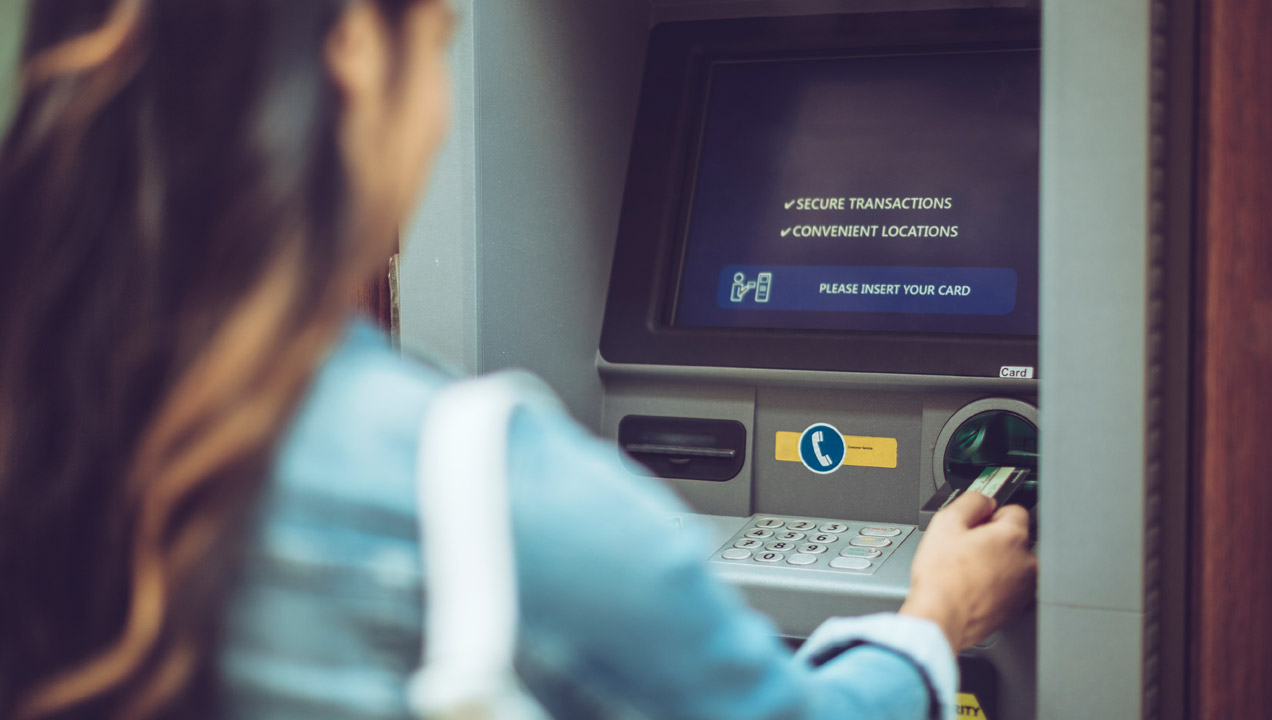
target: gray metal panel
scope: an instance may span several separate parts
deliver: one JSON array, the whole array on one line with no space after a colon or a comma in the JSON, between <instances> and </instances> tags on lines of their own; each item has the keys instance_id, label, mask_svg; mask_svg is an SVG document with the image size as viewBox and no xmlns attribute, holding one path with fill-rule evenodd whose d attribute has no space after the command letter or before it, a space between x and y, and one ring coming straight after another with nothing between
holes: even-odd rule
<instances>
[{"instance_id":1,"label":"gray metal panel","mask_svg":"<svg viewBox=\"0 0 1272 720\"><path fill-rule=\"evenodd\" d=\"M462 26L451 58L456 101L453 130L436 168L425 203L407 231L400 277L403 346L430 354L466 372L484 372L513 366L527 368L547 380L585 424L596 427L600 417L600 389L594 364L649 23L649 6L642 0L598 3L587 0L484 3L456 0Z\"/></svg>"},{"instance_id":2,"label":"gray metal panel","mask_svg":"<svg viewBox=\"0 0 1272 720\"><path fill-rule=\"evenodd\" d=\"M1042 187L1042 366L1048 369L1041 381L1043 476L1048 479L1040 506L1041 558L1040 598L1046 603L1124 610L1143 609L1146 381L1147 260L1149 176L1149 73L1150 0L1051 2L1044 13ZM1051 666L1077 660L1055 656L1043 645Z\"/></svg>"},{"instance_id":3,"label":"gray metal panel","mask_svg":"<svg viewBox=\"0 0 1272 720\"><path fill-rule=\"evenodd\" d=\"M761 388L758 393L755 436L756 474L754 497L756 512L838 518L859 518L918 525L919 516L916 501L920 482L923 396L912 394ZM845 435L895 439L899 447L896 468L853 467L847 465L828 475L814 475L800 463L775 460L775 444L777 432L799 432L817 422L830 423Z\"/></svg>"},{"instance_id":4,"label":"gray metal panel","mask_svg":"<svg viewBox=\"0 0 1272 720\"><path fill-rule=\"evenodd\" d=\"M1038 636L1040 655L1038 694L1038 720L1073 720L1077 718L1124 719L1141 718L1141 676L1142 615L1135 612L1045 605L1038 610Z\"/></svg>"},{"instance_id":5,"label":"gray metal panel","mask_svg":"<svg viewBox=\"0 0 1272 720\"><path fill-rule=\"evenodd\" d=\"M475 24L467 20L459 25L450 57L454 102L452 126L417 214L401 237L403 248L399 270L401 338L404 349L433 356L452 367L470 374L478 370L476 309L479 288L476 261L477 231L476 154L476 109ZM451 0L461 17L471 18L474 0Z\"/></svg>"},{"instance_id":6,"label":"gray metal panel","mask_svg":"<svg viewBox=\"0 0 1272 720\"><path fill-rule=\"evenodd\" d=\"M884 390L919 392L948 390L952 389L998 395L1035 395L1039 381L1033 380L971 377L955 377L899 374L779 370L767 369L625 364L610 363L597 352L596 361L598 371L603 377L690 381L697 383L724 383L760 385L772 387L841 388L866 388Z\"/></svg>"},{"instance_id":7,"label":"gray metal panel","mask_svg":"<svg viewBox=\"0 0 1272 720\"><path fill-rule=\"evenodd\" d=\"M1042 476L1047 479L1040 504L1039 717L1049 719L1082 717L1139 718L1143 694L1147 376L1149 199L1150 193L1151 0L1073 0L1046 4L1043 25L1042 276L1041 403Z\"/></svg>"},{"instance_id":8,"label":"gray metal panel","mask_svg":"<svg viewBox=\"0 0 1272 720\"><path fill-rule=\"evenodd\" d=\"M999 676L999 714L990 719L1027 720L1036 717L1038 687L1050 681L1038 675L1037 656L1037 613L1032 610L1027 612L967 654L985 658L991 661ZM1086 717L1104 717L1096 715L1092 716L1072 715L1070 720Z\"/></svg>"},{"instance_id":9,"label":"gray metal panel","mask_svg":"<svg viewBox=\"0 0 1272 720\"><path fill-rule=\"evenodd\" d=\"M546 379L581 420L595 428L599 423L601 390L594 366L647 38L648 6L639 2L597 2L593 0L475 3L470 21L477 27L477 106L479 229L481 370L524 366Z\"/></svg>"}]
</instances>

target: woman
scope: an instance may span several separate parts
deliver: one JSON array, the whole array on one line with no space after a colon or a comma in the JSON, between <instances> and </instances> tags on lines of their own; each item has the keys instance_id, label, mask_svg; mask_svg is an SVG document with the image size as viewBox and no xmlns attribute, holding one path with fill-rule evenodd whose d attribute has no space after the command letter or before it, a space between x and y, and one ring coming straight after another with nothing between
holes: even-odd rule
<instances>
[{"instance_id":1,"label":"woman","mask_svg":"<svg viewBox=\"0 0 1272 720\"><path fill-rule=\"evenodd\" d=\"M0 716L17 718L406 717L405 683L417 663L422 602L412 469L417 428L444 374L395 356L379 334L349 320L352 290L384 262L395 225L409 212L444 136L449 109L445 53L454 19L443 0L40 0L31 4L21 104L0 156L0 686ZM951 712L952 654L991 633L1027 597L1034 573L1022 513L970 496L936 518L914 566L914 589L901 614L825 629L837 650L792 660L765 623L704 571L702 547L658 529L673 501L659 489L620 470L611 451L552 410L523 413L513 424L510 488L522 591L523 678L557 717L743 718L918 717Z\"/></svg>"}]
</instances>

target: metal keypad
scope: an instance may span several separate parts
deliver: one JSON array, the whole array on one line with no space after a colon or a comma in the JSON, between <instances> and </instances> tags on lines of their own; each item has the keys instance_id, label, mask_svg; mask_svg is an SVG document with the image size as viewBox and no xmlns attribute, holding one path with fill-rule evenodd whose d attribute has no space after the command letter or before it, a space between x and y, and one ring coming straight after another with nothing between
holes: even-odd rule
<instances>
[{"instance_id":1,"label":"metal keypad","mask_svg":"<svg viewBox=\"0 0 1272 720\"><path fill-rule=\"evenodd\" d=\"M813 518L755 515L711 557L712 561L763 566L788 570L816 570L834 573L873 574L914 530L914 526L832 520Z\"/></svg>"}]
</instances>

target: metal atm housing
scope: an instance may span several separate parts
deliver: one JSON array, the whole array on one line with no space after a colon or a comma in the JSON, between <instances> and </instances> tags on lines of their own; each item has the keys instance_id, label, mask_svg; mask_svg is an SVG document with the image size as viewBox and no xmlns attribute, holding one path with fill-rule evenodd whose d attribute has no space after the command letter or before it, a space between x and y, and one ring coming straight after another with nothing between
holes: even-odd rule
<instances>
[{"instance_id":1,"label":"metal atm housing","mask_svg":"<svg viewBox=\"0 0 1272 720\"><path fill-rule=\"evenodd\" d=\"M1171 62L1189 32L1187 2L1035 2L1027 0L612 0L543 0L490 3L454 0L463 22L452 61L456 82L455 126L418 217L405 232L400 285L402 342L470 373L524 366L547 379L583 423L616 440L625 417L700 418L737 422L746 432L746 451L738 477L728 482L670 481L696 512L680 521L707 535L710 554L755 515L797 516L923 527L925 504L940 488L947 449L964 425L988 412L1037 428L1039 449L1038 553L1042 564L1037 609L968 656L992 666L994 718L1173 717L1170 708L1183 706L1176 638L1164 619L1175 611L1170 574L1160 561L1176 519L1159 502L1169 482L1171 390L1178 378L1164 351L1179 335L1160 329L1179 271L1170 228L1187 226L1190 212L1182 184L1190 169L1179 148L1191 122L1178 106L1189 81ZM764 367L755 363L681 364L614 360L601 340L650 38L681 22L832 17L851 25L910 15L917 24L979 12L1034 14L1042 64L1040 221L1041 331L1037 347L956 373L935 375L900 366L852 372ZM896 609L905 593L917 530L872 574L828 577L712 563L796 642L827 616ZM831 480L811 479L799 464L774 459L777 433L801 430L813 421L831 422L847 434L896 439L897 468L845 468ZM1036 367L1038 379L999 376L1003 367Z\"/></svg>"},{"instance_id":2,"label":"metal atm housing","mask_svg":"<svg viewBox=\"0 0 1272 720\"><path fill-rule=\"evenodd\" d=\"M1039 16L1035 7L842 16L748 19L667 24L653 30L597 362L605 393L602 430L634 457L653 465L697 512L680 520L708 537L713 570L737 586L795 644L829 617L896 610L907 595L911 559L932 511L923 512L948 480L965 488L986 465L1028 464L1037 474L1037 387L1034 378L1038 362L1034 337L743 328L699 328L674 325L677 304L687 304L690 243L713 130L744 122L743 118L708 117L721 73L780 64L797 78L801 67L859 73L867 83L869 69L912 62L923 75L939 64L1001 62L1027 80L992 92L1017 87L1030 142L1010 159L1031 169L1032 177L995 178L993 187L1036 188L1019 194L1028 231L1018 242L1037 243L1038 64ZM962 657L964 688L989 717L1027 717L1034 703L1035 654L1033 618L1027 618ZM811 471L781 447L818 422L872 449L858 462L825 475ZM747 238L765 235L810 214L793 212L784 196L739 229ZM743 463L727 481L711 473L719 452L733 452ZM789 554L801 534L813 542L834 542L822 556ZM775 542L756 539L771 532L756 522L842 531L774 534ZM714 435L705 423L731 421L745 430L740 439ZM1035 293L1036 265L1021 269L1022 292ZM1033 435L1008 456L1009 428ZM760 312L767 297L746 306L737 291L728 302ZM877 555L830 560L846 540L844 551ZM954 462L956 437L969 446L961 464ZM790 276L777 275L774 293L789 292ZM845 187L839 172L823 181L830 190ZM731 182L769 185L771 179L730 177ZM1017 300L1021 313L1036 307L1036 297ZM875 180L858 179L851 187L879 187ZM807 180L788 179L789 188L807 188ZM774 133L761 133L779 145L789 141ZM897 534L893 539L864 537L862 533ZM988 230L972 216L972 234ZM935 112L927 122L953 122ZM774 111L780 117L809 110ZM717 232L727 248L733 236Z\"/></svg>"}]
</instances>

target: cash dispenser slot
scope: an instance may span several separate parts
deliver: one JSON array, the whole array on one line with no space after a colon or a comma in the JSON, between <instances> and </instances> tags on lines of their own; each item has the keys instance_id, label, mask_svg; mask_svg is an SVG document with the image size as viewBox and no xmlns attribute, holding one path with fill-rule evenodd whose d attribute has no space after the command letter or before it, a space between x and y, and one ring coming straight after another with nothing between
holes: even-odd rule
<instances>
[{"instance_id":1,"label":"cash dispenser slot","mask_svg":"<svg viewBox=\"0 0 1272 720\"><path fill-rule=\"evenodd\" d=\"M722 482L733 479L740 473L745 462L747 435L746 428L738 421L726 420L629 415L620 420L618 439L627 456L628 464L636 471L665 478Z\"/></svg>"}]
</instances>

